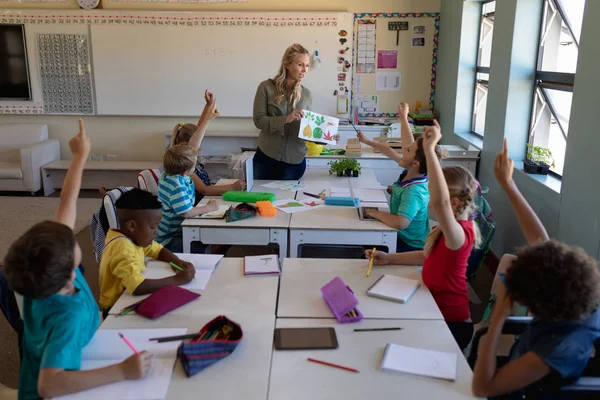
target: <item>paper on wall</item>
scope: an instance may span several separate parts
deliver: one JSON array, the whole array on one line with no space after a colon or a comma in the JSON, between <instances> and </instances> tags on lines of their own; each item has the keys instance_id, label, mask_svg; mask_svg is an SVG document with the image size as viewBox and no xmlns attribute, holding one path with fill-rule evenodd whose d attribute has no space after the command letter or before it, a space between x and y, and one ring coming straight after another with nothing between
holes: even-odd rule
<instances>
[{"instance_id":1,"label":"paper on wall","mask_svg":"<svg viewBox=\"0 0 600 400\"><path fill-rule=\"evenodd\" d=\"M401 79L402 77L401 72L376 72L376 91L401 91Z\"/></svg>"}]
</instances>

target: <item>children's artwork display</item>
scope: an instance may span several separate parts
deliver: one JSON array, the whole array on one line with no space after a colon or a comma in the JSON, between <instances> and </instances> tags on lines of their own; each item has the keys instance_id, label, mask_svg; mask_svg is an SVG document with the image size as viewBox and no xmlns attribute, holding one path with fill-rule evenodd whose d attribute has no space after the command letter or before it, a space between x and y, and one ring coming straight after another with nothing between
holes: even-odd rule
<instances>
[{"instance_id":1,"label":"children's artwork display","mask_svg":"<svg viewBox=\"0 0 600 400\"><path fill-rule=\"evenodd\" d=\"M336 143L335 137L337 134L339 122L338 118L323 115L307 110L303 110L304 116L300 121L300 128L298 137L306 141L335 145Z\"/></svg>"}]
</instances>

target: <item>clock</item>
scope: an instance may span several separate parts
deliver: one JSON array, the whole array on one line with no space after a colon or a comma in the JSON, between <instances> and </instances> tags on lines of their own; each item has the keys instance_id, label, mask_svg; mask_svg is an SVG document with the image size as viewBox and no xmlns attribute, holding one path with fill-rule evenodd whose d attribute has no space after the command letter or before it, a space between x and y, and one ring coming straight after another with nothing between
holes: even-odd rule
<instances>
[{"instance_id":1,"label":"clock","mask_svg":"<svg viewBox=\"0 0 600 400\"><path fill-rule=\"evenodd\" d=\"M81 8L84 9L89 10L98 7L100 0L77 0L78 3Z\"/></svg>"}]
</instances>

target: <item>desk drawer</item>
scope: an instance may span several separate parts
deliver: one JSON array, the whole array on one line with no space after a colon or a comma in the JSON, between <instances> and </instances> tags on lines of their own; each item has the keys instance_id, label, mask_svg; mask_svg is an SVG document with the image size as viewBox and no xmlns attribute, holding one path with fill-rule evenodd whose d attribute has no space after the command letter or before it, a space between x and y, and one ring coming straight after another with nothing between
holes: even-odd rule
<instances>
[{"instance_id":1,"label":"desk drawer","mask_svg":"<svg viewBox=\"0 0 600 400\"><path fill-rule=\"evenodd\" d=\"M266 228L265 229L223 228L200 228L200 240L205 244L218 244L241 245L267 245L270 241L270 229Z\"/></svg>"}]
</instances>

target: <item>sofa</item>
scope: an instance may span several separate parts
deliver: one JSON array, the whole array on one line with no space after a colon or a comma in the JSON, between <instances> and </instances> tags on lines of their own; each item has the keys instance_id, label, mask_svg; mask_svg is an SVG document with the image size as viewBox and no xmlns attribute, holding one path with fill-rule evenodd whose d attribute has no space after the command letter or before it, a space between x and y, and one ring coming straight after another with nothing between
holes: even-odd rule
<instances>
[{"instance_id":1,"label":"sofa","mask_svg":"<svg viewBox=\"0 0 600 400\"><path fill-rule=\"evenodd\" d=\"M60 145L58 140L49 140L47 124L0 124L0 191L25 191L34 193L42 189L42 182L41 167L49 163L60 159Z\"/></svg>"}]
</instances>

